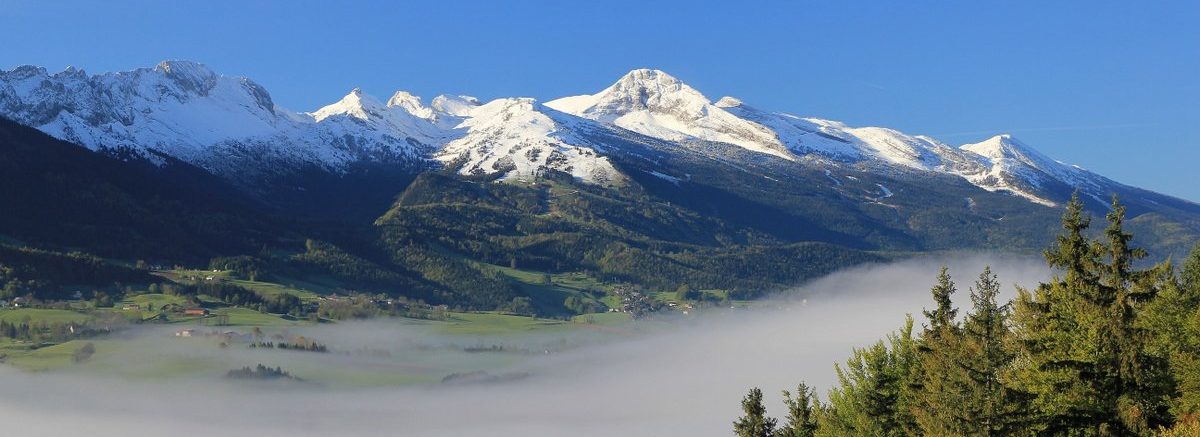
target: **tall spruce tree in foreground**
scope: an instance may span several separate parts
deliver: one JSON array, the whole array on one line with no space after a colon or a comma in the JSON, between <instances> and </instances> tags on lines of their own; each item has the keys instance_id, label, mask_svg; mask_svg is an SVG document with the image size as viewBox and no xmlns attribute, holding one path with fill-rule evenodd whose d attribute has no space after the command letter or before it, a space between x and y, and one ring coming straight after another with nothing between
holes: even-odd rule
<instances>
[{"instance_id":1,"label":"tall spruce tree in foreground","mask_svg":"<svg viewBox=\"0 0 1200 437\"><path fill-rule=\"evenodd\" d=\"M989 267L985 268L971 290L972 309L965 317L962 330L959 369L953 376L962 378L962 404L960 408L962 421L961 435L974 436L989 436L1008 435L1014 432L1018 422L1021 402L1017 393L1002 384L1002 373L1012 363L1013 355L1007 347L1008 329L1008 305L1000 305L997 300L1000 290L999 280Z\"/></svg>"},{"instance_id":2,"label":"tall spruce tree in foreground","mask_svg":"<svg viewBox=\"0 0 1200 437\"><path fill-rule=\"evenodd\" d=\"M966 418L960 408L963 404L964 389L962 385L965 379L961 365L961 328L956 319L958 310L952 306L952 295L957 291L947 269L944 265L938 275L936 285L930 290L936 308L922 312L929 322L917 342L917 357L919 365L913 366L912 383L909 388L912 394L912 412L922 434L933 436L963 435Z\"/></svg>"},{"instance_id":3,"label":"tall spruce tree in foreground","mask_svg":"<svg viewBox=\"0 0 1200 437\"><path fill-rule=\"evenodd\" d=\"M947 290L953 289L944 268L933 291L934 299L941 310L925 313L932 323L919 340L923 381L918 386L914 411L920 427L920 434L930 436L983 436L1006 435L1012 432L1018 404L1013 393L1001 384L1001 373L1011 362L1012 356L1006 347L1008 309L996 301L1001 288L995 274L987 266L971 289L972 308L961 325L950 318L939 317L939 313L953 315L957 311L950 309Z\"/></svg>"},{"instance_id":4,"label":"tall spruce tree in foreground","mask_svg":"<svg viewBox=\"0 0 1200 437\"><path fill-rule=\"evenodd\" d=\"M817 415L820 405L812 389L803 383L799 383L794 396L786 390L783 391L784 401L788 411L787 422L775 433L777 437L814 437L818 428Z\"/></svg>"},{"instance_id":5,"label":"tall spruce tree in foreground","mask_svg":"<svg viewBox=\"0 0 1200 437\"><path fill-rule=\"evenodd\" d=\"M1134 269L1133 263L1146 253L1130 246L1131 236L1123 230L1124 208L1114 199L1103 241L1092 241L1084 235L1091 221L1084 216L1082 202L1075 195L1062 219L1064 232L1045 256L1050 266L1062 272L1049 283L1040 285L1034 295L1022 289L1017 298L1014 316L1015 364L1007 376L1011 389L1028 391L1032 398L1031 431L1044 434L1069 435L1147 435L1155 425L1163 423L1161 403L1162 365L1143 351L1148 335L1138 325L1139 308L1154 297L1154 287L1145 280L1148 274Z\"/></svg>"},{"instance_id":6,"label":"tall spruce tree in foreground","mask_svg":"<svg viewBox=\"0 0 1200 437\"><path fill-rule=\"evenodd\" d=\"M938 337L947 334L951 335L955 334L958 328L956 321L958 310L953 306L952 297L957 290L946 266L942 266L939 272L936 285L930 290L935 304L934 311L926 310L922 312L931 324L924 331L922 337L926 339Z\"/></svg>"},{"instance_id":7,"label":"tall spruce tree in foreground","mask_svg":"<svg viewBox=\"0 0 1200 437\"><path fill-rule=\"evenodd\" d=\"M1030 404L1029 432L1041 434L1066 434L1072 431L1097 426L1105 409L1101 400L1103 387L1099 387L1086 380L1100 375L1093 370L1097 348L1090 346L1101 343L1095 326L1100 317L1088 297L1098 294L1097 267L1099 263L1095 248L1084 234L1090 224L1090 219L1084 215L1082 202L1075 195L1068 205L1062 220L1064 233L1058 237L1055 245L1044 254L1048 264L1062 272L1046 284L1041 284L1033 293L1019 288L1013 314L1016 360L1006 378L1014 389L1027 391L1032 397Z\"/></svg>"},{"instance_id":8,"label":"tall spruce tree in foreground","mask_svg":"<svg viewBox=\"0 0 1200 437\"><path fill-rule=\"evenodd\" d=\"M1134 262L1147 256L1146 250L1130 246L1133 236L1124 230L1126 207L1120 204L1115 194L1107 218L1108 226L1105 230L1102 245L1104 263L1101 274L1101 285L1104 299L1112 299L1107 308L1106 331L1110 333L1115 352L1113 357L1116 373L1114 378L1116 410L1120 422L1112 427L1123 433L1150 435L1155 429L1170 422L1165 399L1171 394L1167 357L1154 354L1149 349L1154 333L1146 329L1140 321L1148 305L1154 300L1162 286L1157 280L1156 269L1139 270L1134 267Z\"/></svg>"},{"instance_id":9,"label":"tall spruce tree in foreground","mask_svg":"<svg viewBox=\"0 0 1200 437\"><path fill-rule=\"evenodd\" d=\"M766 416L765 407L762 400L762 391L757 387L751 389L742 401L743 416L734 422L734 430L736 435L740 437L770 437L774 435L776 419Z\"/></svg>"}]
</instances>

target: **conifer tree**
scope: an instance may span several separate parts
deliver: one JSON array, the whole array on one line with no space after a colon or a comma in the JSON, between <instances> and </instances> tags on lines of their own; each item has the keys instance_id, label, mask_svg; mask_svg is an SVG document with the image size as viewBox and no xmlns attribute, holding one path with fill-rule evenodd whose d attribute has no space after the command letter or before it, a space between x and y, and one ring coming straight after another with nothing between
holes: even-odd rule
<instances>
[{"instance_id":1,"label":"conifer tree","mask_svg":"<svg viewBox=\"0 0 1200 437\"><path fill-rule=\"evenodd\" d=\"M1185 343L1181 350L1171 355L1170 364L1177 397L1172 400L1171 410L1177 420L1184 422L1200 423L1200 309L1194 309L1183 327Z\"/></svg>"},{"instance_id":2,"label":"conifer tree","mask_svg":"<svg viewBox=\"0 0 1200 437\"><path fill-rule=\"evenodd\" d=\"M957 291L946 266L942 266L937 278L937 283L931 290L935 305L935 309L922 311L931 324L924 331L923 338L937 337L948 331L953 331L957 330L956 319L958 310L952 306L952 295Z\"/></svg>"},{"instance_id":3,"label":"conifer tree","mask_svg":"<svg viewBox=\"0 0 1200 437\"><path fill-rule=\"evenodd\" d=\"M1181 269L1179 281L1183 289L1187 290L1194 295L1200 294L1200 244L1197 244L1193 249L1183 264ZM1200 298L1196 301L1192 301L1193 305L1200 303Z\"/></svg>"},{"instance_id":4,"label":"conifer tree","mask_svg":"<svg viewBox=\"0 0 1200 437\"><path fill-rule=\"evenodd\" d=\"M762 400L762 391L757 387L751 389L742 401L743 416L734 422L734 430L736 435L740 437L770 437L774 435L776 419L768 417L766 415L765 407Z\"/></svg>"},{"instance_id":5,"label":"conifer tree","mask_svg":"<svg viewBox=\"0 0 1200 437\"><path fill-rule=\"evenodd\" d=\"M952 321L936 335L928 334L920 340L922 344L921 365L925 372L914 411L923 436L981 436L1004 435L1010 432L1016 410L1015 394L1001 385L1001 372L1011 362L1011 355L1004 344L1007 337L1007 305L1002 306L997 302L1000 286L995 274L987 266L971 289L972 308L961 325ZM939 285L947 282L944 273L939 278Z\"/></svg>"},{"instance_id":6,"label":"conifer tree","mask_svg":"<svg viewBox=\"0 0 1200 437\"><path fill-rule=\"evenodd\" d=\"M1173 401L1172 411L1179 419L1189 419L1194 422L1200 422L1200 245L1196 245L1183 265L1177 287L1179 297L1176 303L1181 310L1177 311L1178 317L1178 326L1184 327L1176 341L1178 345L1170 355L1173 378L1177 385L1178 398ZM1163 330L1164 335L1171 335L1174 330Z\"/></svg>"},{"instance_id":7,"label":"conifer tree","mask_svg":"<svg viewBox=\"0 0 1200 437\"><path fill-rule=\"evenodd\" d=\"M1093 435L1145 435L1163 421L1164 364L1144 352L1149 334L1139 327L1138 317L1142 307L1154 297L1156 288L1147 272L1135 270L1134 262L1146 253L1129 245L1133 237L1123 229L1124 209L1114 198L1103 240L1091 241L1083 234L1090 222L1083 214L1082 204L1076 195L1069 204L1063 219L1064 232L1046 255L1049 265L1061 271L1049 284L1042 284L1034 295L1022 290L1018 296L1013 319L1017 359L1008 379L1012 388L1028 391L1033 397L1032 431L1042 433L1083 433Z\"/></svg>"},{"instance_id":8,"label":"conifer tree","mask_svg":"<svg viewBox=\"0 0 1200 437\"><path fill-rule=\"evenodd\" d=\"M1170 383L1174 385L1169 407L1170 413L1178 420L1200 419L1200 245L1197 245L1183 263L1177 278L1170 263L1165 263L1154 272L1157 276L1156 282L1162 288L1157 296L1147 305L1140 325L1147 332L1155 334L1147 349L1148 354L1169 359Z\"/></svg>"},{"instance_id":9,"label":"conifer tree","mask_svg":"<svg viewBox=\"0 0 1200 437\"><path fill-rule=\"evenodd\" d=\"M1108 306L1105 332L1110 332L1113 352L1111 359L1116 368L1114 395L1120 424L1111 425L1139 435L1149 435L1153 430L1169 421L1164 400L1169 394L1170 388L1166 357L1153 354L1147 349L1154 335L1138 322L1146 307L1156 296L1161 285L1156 279L1155 270L1136 270L1133 263L1147 256L1146 250L1130 246L1133 236L1124 230L1126 207L1121 205L1115 195L1107 217L1108 225L1104 233L1104 266L1101 283L1105 299L1112 299Z\"/></svg>"},{"instance_id":10,"label":"conifer tree","mask_svg":"<svg viewBox=\"0 0 1200 437\"><path fill-rule=\"evenodd\" d=\"M794 397L787 390L783 390L784 402L788 409L787 422L774 434L779 437L814 437L818 428L817 417L817 412L820 406L811 388L801 382L798 386Z\"/></svg>"},{"instance_id":11,"label":"conifer tree","mask_svg":"<svg viewBox=\"0 0 1200 437\"><path fill-rule=\"evenodd\" d=\"M910 407L909 376L913 374L912 367L915 363L916 350L912 334L912 319L910 316L901 330L889 336L888 342L880 341L869 347L855 350L844 366L838 364L835 368L839 384L829 392L829 404L819 423L819 434L834 436L904 436L915 432L917 426Z\"/></svg>"},{"instance_id":12,"label":"conifer tree","mask_svg":"<svg viewBox=\"0 0 1200 437\"><path fill-rule=\"evenodd\" d=\"M1076 194L1068 204L1062 220L1063 231L1052 248L1044 252L1048 264L1061 272L1048 283L1040 285L1033 293L1020 288L1014 305L1013 331L1016 359L1006 378L1011 388L1027 392L1031 396L1028 432L1040 434L1061 434L1083 429L1094 429L1105 408L1102 401L1104 388L1084 379L1099 376L1093 367L1096 349L1088 345L1102 343L1096 324L1104 317L1093 303L1099 294L1097 273L1099 262L1095 246L1084 234L1090 224L1090 219L1084 215L1082 203Z\"/></svg>"},{"instance_id":13,"label":"conifer tree","mask_svg":"<svg viewBox=\"0 0 1200 437\"><path fill-rule=\"evenodd\" d=\"M930 290L936 309L923 311L929 322L917 342L917 358L919 365L913 366L912 383L909 388L912 394L910 402L914 418L922 434L935 436L942 435L961 435L963 419L959 410L962 405L962 382L959 351L961 331L956 318L958 310L952 306L952 295L957 291L947 269L944 265L938 275L936 285Z\"/></svg>"},{"instance_id":14,"label":"conifer tree","mask_svg":"<svg viewBox=\"0 0 1200 437\"><path fill-rule=\"evenodd\" d=\"M1009 435L1013 430L1020 404L1017 394L1002 384L1001 375L1011 362L1013 357L1006 344L1008 333L1008 307L997 303L1000 287L996 275L986 266L971 290L972 310L966 315L963 325L959 368L963 371L954 377L963 377L963 419L962 435L977 436Z\"/></svg>"}]
</instances>

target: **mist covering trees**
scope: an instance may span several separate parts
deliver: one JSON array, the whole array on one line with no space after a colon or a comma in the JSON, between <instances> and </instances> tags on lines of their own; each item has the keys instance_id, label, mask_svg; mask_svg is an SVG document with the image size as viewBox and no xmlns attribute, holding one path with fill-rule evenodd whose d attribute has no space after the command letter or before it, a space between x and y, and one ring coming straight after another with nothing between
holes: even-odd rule
<instances>
[{"instance_id":1,"label":"mist covering trees","mask_svg":"<svg viewBox=\"0 0 1200 437\"><path fill-rule=\"evenodd\" d=\"M884 340L855 351L845 363L836 366L837 382L821 403L802 383L796 397L784 391L789 424L757 434L747 434L750 424L775 424L754 402L761 404L761 392L754 388L743 402L744 415L734 424L737 435L806 436L1173 436L1196 435L1200 427L1200 246L1177 268L1169 261L1139 269L1137 261L1148 256L1144 250L1131 246L1132 235L1124 229L1125 208L1114 199L1103 231L1090 237L1091 222L1077 196L1068 205L1062 219L1062 233L1043 255L1056 276L1032 289L1020 288L1013 302L998 302L1001 280L987 267L969 288L970 306L960 320L951 298L959 291L944 267L931 290L933 305L923 313L929 324L914 332L912 320Z\"/></svg>"}]
</instances>

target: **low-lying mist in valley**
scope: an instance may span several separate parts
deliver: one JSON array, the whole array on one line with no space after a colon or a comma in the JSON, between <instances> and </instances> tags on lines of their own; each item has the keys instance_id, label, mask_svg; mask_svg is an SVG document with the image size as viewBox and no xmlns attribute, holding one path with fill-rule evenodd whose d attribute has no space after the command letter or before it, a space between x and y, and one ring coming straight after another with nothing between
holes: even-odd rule
<instances>
[{"instance_id":1,"label":"low-lying mist in valley","mask_svg":"<svg viewBox=\"0 0 1200 437\"><path fill-rule=\"evenodd\" d=\"M283 352L189 344L207 340L175 338L172 328L126 331L153 351L132 356L97 354L96 361L77 370L33 374L0 366L0 417L10 435L148 435L179 432L266 436L325 435L728 435L742 396L753 385L765 389L770 415L783 415L779 392L805 380L823 394L834 381L833 363L844 360L854 347L865 346L902 326L906 313L918 318L922 308L931 306L929 290L942 263L948 264L958 286L957 303L968 306L968 287L987 264L998 274L1007 300L1015 293L1014 283L1031 288L1051 274L1039 259L974 255L921 259L849 269L812 282L752 308L707 311L699 315L677 315L626 326L571 329L556 333L466 336L439 333L420 323L384 320L289 329L288 335L303 335L330 345L329 353ZM281 367L306 381L245 381L222 378L225 370L258 364ZM317 382L325 372L373 375L388 384L376 384L371 380L334 385ZM164 362L197 370L177 376L154 375ZM432 375L421 381L388 380L391 375ZM438 376L467 375L453 383L441 383Z\"/></svg>"}]
</instances>

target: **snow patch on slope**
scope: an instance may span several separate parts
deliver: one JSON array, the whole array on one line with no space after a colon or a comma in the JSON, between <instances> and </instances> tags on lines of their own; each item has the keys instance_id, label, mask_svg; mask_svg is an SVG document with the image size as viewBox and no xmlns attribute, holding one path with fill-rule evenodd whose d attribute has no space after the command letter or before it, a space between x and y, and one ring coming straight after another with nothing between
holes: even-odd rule
<instances>
[{"instance_id":1,"label":"snow patch on slope","mask_svg":"<svg viewBox=\"0 0 1200 437\"><path fill-rule=\"evenodd\" d=\"M839 131L809 120L787 114L762 111L747 105L735 98L726 96L720 99L715 106L723 109L733 115L743 119L763 126L773 131L781 144L796 155L816 154L838 160L855 160L864 158L863 151L849 140Z\"/></svg>"}]
</instances>

